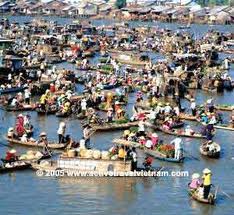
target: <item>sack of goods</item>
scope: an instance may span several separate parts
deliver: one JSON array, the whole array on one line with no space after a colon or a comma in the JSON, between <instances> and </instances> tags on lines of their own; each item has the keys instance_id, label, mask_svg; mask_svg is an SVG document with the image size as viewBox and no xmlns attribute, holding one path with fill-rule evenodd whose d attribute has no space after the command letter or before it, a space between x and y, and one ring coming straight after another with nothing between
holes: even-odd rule
<instances>
[{"instance_id":1,"label":"sack of goods","mask_svg":"<svg viewBox=\"0 0 234 215\"><path fill-rule=\"evenodd\" d=\"M111 158L111 160L117 160L118 159L118 155L113 155Z\"/></svg>"},{"instance_id":2,"label":"sack of goods","mask_svg":"<svg viewBox=\"0 0 234 215\"><path fill-rule=\"evenodd\" d=\"M74 150L69 150L67 153L68 157L73 158L76 156L76 151Z\"/></svg>"},{"instance_id":3,"label":"sack of goods","mask_svg":"<svg viewBox=\"0 0 234 215\"><path fill-rule=\"evenodd\" d=\"M93 158L93 150L87 150L86 157L86 158L90 159Z\"/></svg>"},{"instance_id":4,"label":"sack of goods","mask_svg":"<svg viewBox=\"0 0 234 215\"><path fill-rule=\"evenodd\" d=\"M102 151L101 156L102 159L105 160L109 160L110 159L109 152L107 151Z\"/></svg>"},{"instance_id":5,"label":"sack of goods","mask_svg":"<svg viewBox=\"0 0 234 215\"><path fill-rule=\"evenodd\" d=\"M40 158L44 155L39 151L37 151L35 155L36 158Z\"/></svg>"},{"instance_id":6,"label":"sack of goods","mask_svg":"<svg viewBox=\"0 0 234 215\"><path fill-rule=\"evenodd\" d=\"M81 158L85 158L86 157L87 149L81 149L79 153L79 154Z\"/></svg>"},{"instance_id":7,"label":"sack of goods","mask_svg":"<svg viewBox=\"0 0 234 215\"><path fill-rule=\"evenodd\" d=\"M96 159L100 159L101 158L101 154L100 150L93 150L93 158Z\"/></svg>"}]
</instances>

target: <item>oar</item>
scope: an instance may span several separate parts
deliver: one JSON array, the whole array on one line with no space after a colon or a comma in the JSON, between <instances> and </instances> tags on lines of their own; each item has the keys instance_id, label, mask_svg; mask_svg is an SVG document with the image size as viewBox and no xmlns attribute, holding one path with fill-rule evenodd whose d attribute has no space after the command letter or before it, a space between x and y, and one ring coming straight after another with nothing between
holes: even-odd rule
<instances>
[{"instance_id":1,"label":"oar","mask_svg":"<svg viewBox=\"0 0 234 215\"><path fill-rule=\"evenodd\" d=\"M232 197L222 190L220 189L221 192L230 199L234 199Z\"/></svg>"},{"instance_id":2,"label":"oar","mask_svg":"<svg viewBox=\"0 0 234 215\"><path fill-rule=\"evenodd\" d=\"M225 192L218 186L217 185L215 196L216 196L218 189L226 196L230 199L234 199L232 197ZM211 185L214 187L215 187L215 185Z\"/></svg>"}]
</instances>

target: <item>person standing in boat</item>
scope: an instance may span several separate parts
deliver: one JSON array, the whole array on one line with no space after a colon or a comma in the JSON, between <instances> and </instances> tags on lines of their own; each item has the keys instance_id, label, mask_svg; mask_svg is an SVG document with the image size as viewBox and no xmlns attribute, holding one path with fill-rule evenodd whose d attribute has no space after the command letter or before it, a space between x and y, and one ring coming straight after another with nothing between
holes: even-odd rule
<instances>
[{"instance_id":1,"label":"person standing in boat","mask_svg":"<svg viewBox=\"0 0 234 215\"><path fill-rule=\"evenodd\" d=\"M130 151L130 155L132 162L132 169L130 170L135 171L137 170L137 156L136 149L137 148L133 147L131 153Z\"/></svg>"},{"instance_id":2,"label":"person standing in boat","mask_svg":"<svg viewBox=\"0 0 234 215\"><path fill-rule=\"evenodd\" d=\"M83 132L83 136L85 140L86 149L87 147L89 150L90 146L90 138L91 134L90 136L91 130L92 129L91 126L87 125L84 129Z\"/></svg>"},{"instance_id":3,"label":"person standing in boat","mask_svg":"<svg viewBox=\"0 0 234 215\"><path fill-rule=\"evenodd\" d=\"M178 160L182 157L183 152L182 143L182 139L180 138L176 138L170 142L172 143L170 144L174 144L175 150L175 154L174 158Z\"/></svg>"},{"instance_id":4,"label":"person standing in boat","mask_svg":"<svg viewBox=\"0 0 234 215\"><path fill-rule=\"evenodd\" d=\"M25 103L29 105L30 103L31 91L30 93L29 89L25 89L24 93L24 97Z\"/></svg>"},{"instance_id":5,"label":"person standing in boat","mask_svg":"<svg viewBox=\"0 0 234 215\"><path fill-rule=\"evenodd\" d=\"M212 175L211 170L210 170L207 168L206 167L203 171L203 176L202 176L204 188L203 198L205 199L209 199L208 198L210 192L211 184L211 177Z\"/></svg>"},{"instance_id":6,"label":"person standing in boat","mask_svg":"<svg viewBox=\"0 0 234 215\"><path fill-rule=\"evenodd\" d=\"M63 143L65 135L66 125L64 122L61 122L59 125L59 127L57 131L58 137L58 139L59 143Z\"/></svg>"},{"instance_id":7,"label":"person standing in boat","mask_svg":"<svg viewBox=\"0 0 234 215\"><path fill-rule=\"evenodd\" d=\"M191 115L196 116L196 114L197 112L195 98L194 100L192 97L190 106L192 113L193 114Z\"/></svg>"}]
</instances>

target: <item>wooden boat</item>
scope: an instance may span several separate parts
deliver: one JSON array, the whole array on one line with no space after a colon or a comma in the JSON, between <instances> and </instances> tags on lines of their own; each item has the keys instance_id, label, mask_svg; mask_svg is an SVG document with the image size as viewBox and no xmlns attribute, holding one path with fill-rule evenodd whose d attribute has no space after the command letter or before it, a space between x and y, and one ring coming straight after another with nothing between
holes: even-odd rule
<instances>
[{"instance_id":1,"label":"wooden boat","mask_svg":"<svg viewBox=\"0 0 234 215\"><path fill-rule=\"evenodd\" d=\"M15 93L24 91L25 87L12 87L14 88L2 89L0 91L0 95L5 94Z\"/></svg>"},{"instance_id":2,"label":"wooden boat","mask_svg":"<svg viewBox=\"0 0 234 215\"><path fill-rule=\"evenodd\" d=\"M195 200L201 203L214 205L216 200L216 194L210 193L208 199L201 198L198 194L197 191L196 191L189 189L188 192L191 197Z\"/></svg>"},{"instance_id":3,"label":"wooden boat","mask_svg":"<svg viewBox=\"0 0 234 215\"><path fill-rule=\"evenodd\" d=\"M62 118L67 117L71 115L71 112L69 111L64 113L60 111L56 113L56 117L58 117Z\"/></svg>"},{"instance_id":4,"label":"wooden boat","mask_svg":"<svg viewBox=\"0 0 234 215\"><path fill-rule=\"evenodd\" d=\"M111 57L119 62L123 64L126 64L138 66L143 66L147 65L150 61L148 58L144 60L143 60L141 56L136 55L136 56L129 55L127 54L123 54L123 52L118 52L120 53L111 53Z\"/></svg>"},{"instance_id":5,"label":"wooden boat","mask_svg":"<svg viewBox=\"0 0 234 215\"><path fill-rule=\"evenodd\" d=\"M94 176L93 174L97 173L99 176L108 177L125 177L127 176L142 177L146 169L142 168L137 168L136 172L143 173L136 175L130 174L132 167L132 163L130 160L108 159L97 159L91 158L73 157L61 156L57 161L53 161L45 163L33 163L32 166L33 169L47 172L50 170L54 170L60 171L65 174L62 175L64 176L85 177ZM161 171L162 167L152 170L158 175L154 176L156 177L161 174L157 174L157 172ZM115 174L109 175L108 173L113 171L114 169ZM69 174L75 171L77 174Z\"/></svg>"},{"instance_id":6,"label":"wooden boat","mask_svg":"<svg viewBox=\"0 0 234 215\"><path fill-rule=\"evenodd\" d=\"M57 108L53 109L42 110L41 108L36 108L36 112L40 115L46 115L55 114L57 112Z\"/></svg>"},{"instance_id":7,"label":"wooden boat","mask_svg":"<svg viewBox=\"0 0 234 215\"><path fill-rule=\"evenodd\" d=\"M157 150L153 150L145 148L142 148L142 145L136 142L124 140L125 139L115 139L114 138L113 143L129 146L138 148L143 151L147 154L157 159L164 161L176 163L180 163L183 162L184 158L185 157L183 157L179 159L172 158L168 157L164 154L160 152Z\"/></svg>"},{"instance_id":8,"label":"wooden boat","mask_svg":"<svg viewBox=\"0 0 234 215\"><path fill-rule=\"evenodd\" d=\"M2 164L4 165L0 166L0 173L4 173L11 172L15 171L22 170L30 168L31 164L23 161L14 161L16 162L11 162L13 163L6 165L8 164Z\"/></svg>"},{"instance_id":9,"label":"wooden boat","mask_svg":"<svg viewBox=\"0 0 234 215\"><path fill-rule=\"evenodd\" d=\"M117 130L126 129L131 127L136 126L138 125L138 121L133 121L135 122L119 123L109 123L99 124L101 125L95 124L91 125L92 129L98 131L104 131Z\"/></svg>"},{"instance_id":10,"label":"wooden boat","mask_svg":"<svg viewBox=\"0 0 234 215\"><path fill-rule=\"evenodd\" d=\"M213 128L226 130L233 131L234 131L234 129L233 125L229 124L231 125L221 124L222 125L217 124L213 126L215 127Z\"/></svg>"},{"instance_id":11,"label":"wooden boat","mask_svg":"<svg viewBox=\"0 0 234 215\"><path fill-rule=\"evenodd\" d=\"M174 129L170 130L166 130L161 127L159 127L159 130L163 132L164 133L171 135L183 137L194 138L206 138L206 136L204 136L198 133L190 134L186 134L184 131L180 130L176 130Z\"/></svg>"},{"instance_id":12,"label":"wooden boat","mask_svg":"<svg viewBox=\"0 0 234 215\"><path fill-rule=\"evenodd\" d=\"M18 111L27 111L34 110L36 108L35 104L30 105L26 104L22 104L22 105L16 107L8 106L4 109L9 112Z\"/></svg>"},{"instance_id":13,"label":"wooden boat","mask_svg":"<svg viewBox=\"0 0 234 215\"><path fill-rule=\"evenodd\" d=\"M234 110L234 106L232 105L215 105L215 108L219 110L226 111L230 111Z\"/></svg>"},{"instance_id":14,"label":"wooden boat","mask_svg":"<svg viewBox=\"0 0 234 215\"><path fill-rule=\"evenodd\" d=\"M204 149L206 149L206 145L203 145L203 143L200 147L200 152L201 154L210 158L218 158L220 157L220 153L221 149L220 145L216 143L212 143L215 145L215 151L208 151Z\"/></svg>"},{"instance_id":15,"label":"wooden boat","mask_svg":"<svg viewBox=\"0 0 234 215\"><path fill-rule=\"evenodd\" d=\"M193 121L197 121L197 117L186 113L180 113L179 118L181 119Z\"/></svg>"},{"instance_id":16,"label":"wooden boat","mask_svg":"<svg viewBox=\"0 0 234 215\"><path fill-rule=\"evenodd\" d=\"M6 137L6 139L9 143L13 144L17 144L31 147L38 147L42 148L46 145L43 143L41 143L37 144L37 143L32 141L24 142L23 142L19 140L14 138L10 138ZM47 147L50 149L62 149L66 148L67 144L65 143L54 143L50 142L52 143L48 143Z\"/></svg>"}]
</instances>

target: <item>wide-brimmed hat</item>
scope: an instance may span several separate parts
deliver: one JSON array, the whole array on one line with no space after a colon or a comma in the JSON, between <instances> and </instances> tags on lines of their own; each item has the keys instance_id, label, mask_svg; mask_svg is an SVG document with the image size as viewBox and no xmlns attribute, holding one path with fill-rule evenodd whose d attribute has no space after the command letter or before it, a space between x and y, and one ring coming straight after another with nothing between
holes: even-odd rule
<instances>
[{"instance_id":1,"label":"wide-brimmed hat","mask_svg":"<svg viewBox=\"0 0 234 215\"><path fill-rule=\"evenodd\" d=\"M8 132L13 132L14 130L13 126L12 128L11 126L8 130Z\"/></svg>"},{"instance_id":2,"label":"wide-brimmed hat","mask_svg":"<svg viewBox=\"0 0 234 215\"><path fill-rule=\"evenodd\" d=\"M206 167L203 171L204 174L207 174L212 173L210 172L212 171L207 168Z\"/></svg>"},{"instance_id":3,"label":"wide-brimmed hat","mask_svg":"<svg viewBox=\"0 0 234 215\"><path fill-rule=\"evenodd\" d=\"M155 132L154 134L153 132L152 137L158 137L158 136Z\"/></svg>"},{"instance_id":4,"label":"wide-brimmed hat","mask_svg":"<svg viewBox=\"0 0 234 215\"><path fill-rule=\"evenodd\" d=\"M199 173L195 173L193 174L192 175L192 179L196 179L200 178L200 174Z\"/></svg>"},{"instance_id":5,"label":"wide-brimmed hat","mask_svg":"<svg viewBox=\"0 0 234 215\"><path fill-rule=\"evenodd\" d=\"M41 132L39 136L41 137L42 136L47 136L46 132Z\"/></svg>"},{"instance_id":6,"label":"wide-brimmed hat","mask_svg":"<svg viewBox=\"0 0 234 215\"><path fill-rule=\"evenodd\" d=\"M16 152L16 150L15 149L11 149L9 152L13 154L17 153Z\"/></svg>"}]
</instances>

